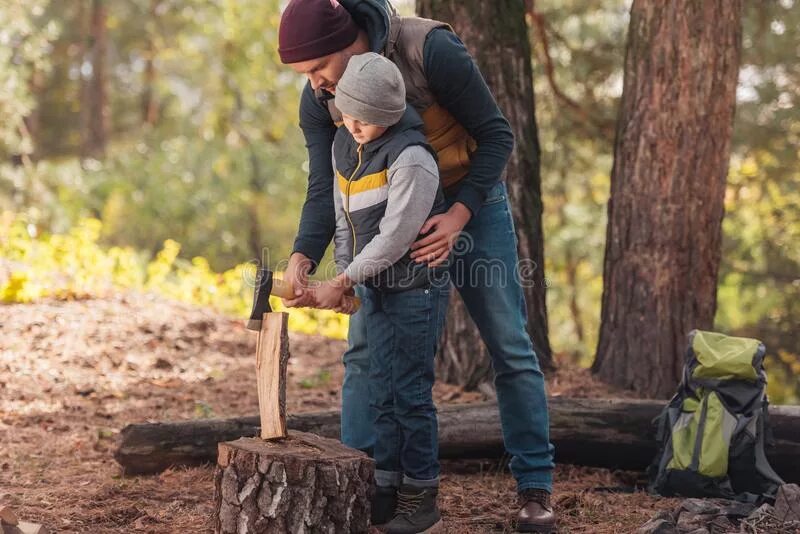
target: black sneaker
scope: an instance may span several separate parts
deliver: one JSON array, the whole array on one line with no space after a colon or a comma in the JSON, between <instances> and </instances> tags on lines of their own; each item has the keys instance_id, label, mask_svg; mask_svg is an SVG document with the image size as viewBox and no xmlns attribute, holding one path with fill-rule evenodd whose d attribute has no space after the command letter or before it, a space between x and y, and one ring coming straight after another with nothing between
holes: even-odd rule
<instances>
[{"instance_id":1,"label":"black sneaker","mask_svg":"<svg viewBox=\"0 0 800 534\"><path fill-rule=\"evenodd\" d=\"M398 493L398 498L396 514L392 520L385 527L386 534L413 534L432 533L440 524L441 516L437 506L438 488L422 488L403 485Z\"/></svg>"},{"instance_id":2,"label":"black sneaker","mask_svg":"<svg viewBox=\"0 0 800 534\"><path fill-rule=\"evenodd\" d=\"M394 517L397 504L397 487L392 487L376 486L376 490L371 503L371 525L376 526L383 525L388 522Z\"/></svg>"}]
</instances>

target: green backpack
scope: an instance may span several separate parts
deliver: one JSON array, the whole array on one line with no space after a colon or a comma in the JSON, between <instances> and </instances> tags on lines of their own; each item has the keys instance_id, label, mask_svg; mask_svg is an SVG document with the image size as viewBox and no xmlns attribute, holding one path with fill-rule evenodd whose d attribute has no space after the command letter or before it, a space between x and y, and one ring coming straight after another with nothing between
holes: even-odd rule
<instances>
[{"instance_id":1,"label":"green backpack","mask_svg":"<svg viewBox=\"0 0 800 534\"><path fill-rule=\"evenodd\" d=\"M771 500L783 482L768 463L764 449L768 430L766 385L767 381L763 363L765 348L759 340L727 336L717 333L695 330L689 334L689 345L681 383L676 394L657 419L658 425L657 440L662 446L650 469L650 491L664 496L719 497L754 502Z\"/></svg>"}]
</instances>

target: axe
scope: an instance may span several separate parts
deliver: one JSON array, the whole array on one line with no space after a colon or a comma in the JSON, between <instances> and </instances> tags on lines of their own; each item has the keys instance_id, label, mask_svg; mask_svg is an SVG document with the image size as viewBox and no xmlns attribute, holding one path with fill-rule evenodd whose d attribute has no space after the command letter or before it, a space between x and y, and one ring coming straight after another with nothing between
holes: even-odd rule
<instances>
[{"instance_id":1,"label":"axe","mask_svg":"<svg viewBox=\"0 0 800 534\"><path fill-rule=\"evenodd\" d=\"M251 330L260 331L264 314L272 312L269 302L269 296L274 295L286 299L291 299L295 297L293 289L288 283L283 280L274 278L272 272L266 268L260 267L257 271L252 311L249 319L246 324L246 327ZM345 299L351 300L356 310L360 307L360 301L357 297L345 296Z\"/></svg>"}]
</instances>

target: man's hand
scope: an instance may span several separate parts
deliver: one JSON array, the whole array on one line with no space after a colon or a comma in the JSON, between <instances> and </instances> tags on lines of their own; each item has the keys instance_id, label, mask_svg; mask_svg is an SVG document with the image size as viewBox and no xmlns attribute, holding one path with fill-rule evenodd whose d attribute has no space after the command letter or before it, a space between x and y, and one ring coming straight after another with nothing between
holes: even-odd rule
<instances>
[{"instance_id":1,"label":"man's hand","mask_svg":"<svg viewBox=\"0 0 800 534\"><path fill-rule=\"evenodd\" d=\"M285 307L311 307L315 306L314 297L314 292L308 290L308 274L312 266L311 260L307 257L299 252L295 252L290 258L286 269L282 278L293 288L295 299L281 299Z\"/></svg>"},{"instance_id":2,"label":"man's hand","mask_svg":"<svg viewBox=\"0 0 800 534\"><path fill-rule=\"evenodd\" d=\"M428 263L430 267L435 267L445 262L461 232L471 217L471 213L467 207L457 201L446 213L433 216L427 220L421 229L420 233L426 233L434 229L432 233L417 241L411 245L411 258L420 263Z\"/></svg>"}]
</instances>

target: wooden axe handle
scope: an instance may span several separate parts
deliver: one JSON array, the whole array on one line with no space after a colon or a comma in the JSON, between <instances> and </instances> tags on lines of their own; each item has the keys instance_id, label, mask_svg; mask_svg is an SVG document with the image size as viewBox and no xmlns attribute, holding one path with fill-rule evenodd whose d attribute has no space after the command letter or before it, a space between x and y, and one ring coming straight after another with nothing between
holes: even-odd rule
<instances>
[{"instance_id":1,"label":"wooden axe handle","mask_svg":"<svg viewBox=\"0 0 800 534\"><path fill-rule=\"evenodd\" d=\"M293 288L286 282L284 280L275 278L273 282L271 294L287 300L295 298ZM347 301L352 303L355 310L360 309L361 302L359 298L347 295L343 296Z\"/></svg>"}]
</instances>

